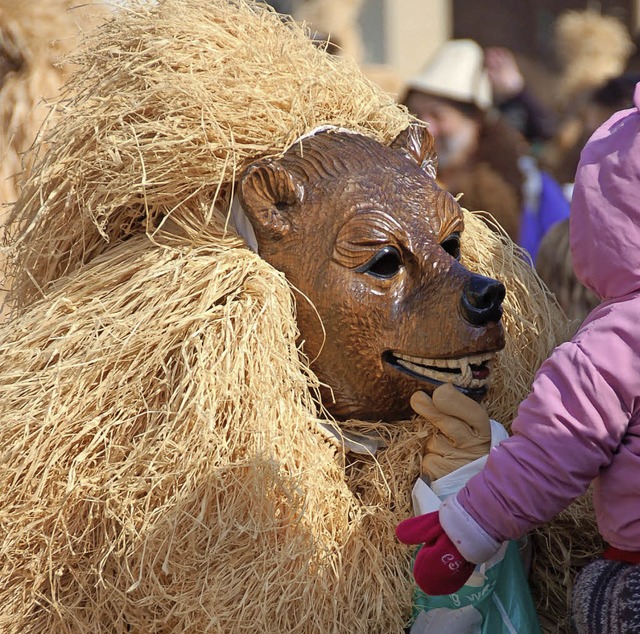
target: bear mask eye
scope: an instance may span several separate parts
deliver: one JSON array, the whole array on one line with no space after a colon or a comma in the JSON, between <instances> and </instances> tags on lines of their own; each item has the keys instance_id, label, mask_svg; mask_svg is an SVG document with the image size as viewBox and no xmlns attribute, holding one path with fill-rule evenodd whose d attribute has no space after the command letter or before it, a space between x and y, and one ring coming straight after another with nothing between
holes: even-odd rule
<instances>
[{"instance_id":1,"label":"bear mask eye","mask_svg":"<svg viewBox=\"0 0 640 634\"><path fill-rule=\"evenodd\" d=\"M400 270L402 266L402 260L399 252L395 247L387 246L379 251L367 262L356 270L359 272L368 274L381 279L389 279L395 276Z\"/></svg>"},{"instance_id":2,"label":"bear mask eye","mask_svg":"<svg viewBox=\"0 0 640 634\"><path fill-rule=\"evenodd\" d=\"M452 257L457 260L461 259L460 258L460 234L456 232L451 234L442 242L440 246Z\"/></svg>"}]
</instances>

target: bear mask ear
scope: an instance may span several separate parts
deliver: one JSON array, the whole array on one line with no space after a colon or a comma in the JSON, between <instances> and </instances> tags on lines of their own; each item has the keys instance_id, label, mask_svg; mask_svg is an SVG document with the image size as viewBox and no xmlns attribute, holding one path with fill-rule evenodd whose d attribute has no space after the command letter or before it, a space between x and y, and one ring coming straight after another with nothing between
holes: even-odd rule
<instances>
[{"instance_id":1,"label":"bear mask ear","mask_svg":"<svg viewBox=\"0 0 640 634\"><path fill-rule=\"evenodd\" d=\"M285 236L291 229L291 221L290 208L302 200L302 191L300 186L296 184L292 175L283 167L272 160L266 159L249 166L240 180L239 196L242 206L257 234L267 235L272 239L279 239Z\"/></svg>"},{"instance_id":2,"label":"bear mask ear","mask_svg":"<svg viewBox=\"0 0 640 634\"><path fill-rule=\"evenodd\" d=\"M415 124L411 124L408 128L404 129L394 140L391 144L392 148L402 151L407 157L413 161L432 178L435 179L437 172L437 155L435 149L435 139L424 125Z\"/></svg>"}]
</instances>

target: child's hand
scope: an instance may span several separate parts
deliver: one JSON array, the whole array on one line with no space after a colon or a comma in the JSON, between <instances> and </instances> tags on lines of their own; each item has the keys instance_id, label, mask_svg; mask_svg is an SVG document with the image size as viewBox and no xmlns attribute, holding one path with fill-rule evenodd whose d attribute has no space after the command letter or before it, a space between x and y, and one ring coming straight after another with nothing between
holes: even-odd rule
<instances>
[{"instance_id":1,"label":"child's hand","mask_svg":"<svg viewBox=\"0 0 640 634\"><path fill-rule=\"evenodd\" d=\"M413 571L414 577L419 587L426 593L432 595L442 595L454 593L462 587L474 571L476 565L465 560L442 528L437 511L431 513L411 518L399 523L396 529L397 539L406 544L423 544L415 559Z\"/></svg>"},{"instance_id":2,"label":"child's hand","mask_svg":"<svg viewBox=\"0 0 640 634\"><path fill-rule=\"evenodd\" d=\"M416 392L411 398L411 405L415 412L430 421L436 429L434 434L426 444L424 457L422 463L422 473L433 481L476 459L486 455L490 450L491 432L489 417L483 406L460 392L452 384L443 384L434 391L431 398L423 392Z\"/></svg>"}]
</instances>

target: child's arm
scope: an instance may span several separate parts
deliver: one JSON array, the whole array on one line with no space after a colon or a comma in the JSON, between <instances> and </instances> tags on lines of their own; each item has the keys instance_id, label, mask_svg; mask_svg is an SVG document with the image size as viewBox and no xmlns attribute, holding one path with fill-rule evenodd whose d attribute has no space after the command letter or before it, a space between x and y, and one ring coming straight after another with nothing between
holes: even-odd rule
<instances>
[{"instance_id":1,"label":"child's arm","mask_svg":"<svg viewBox=\"0 0 640 634\"><path fill-rule=\"evenodd\" d=\"M628 425L629 416L615 391L576 344L569 343L559 347L538 373L531 394L522 404L512 429L515 434L491 452L484 470L469 481L459 493L445 502L436 517L412 518L398 526L398 537L415 539L422 529L428 533L433 545L425 544L413 570L417 580L428 575L431 594L437 594L438 584L450 591L451 574L459 581L458 559L479 563L489 558L504 540L520 538L532 528L549 520L585 491L601 468L609 464ZM433 546L443 544L437 532L448 535L447 553ZM453 563L448 574L439 572L444 556ZM434 519L439 526L433 529Z\"/></svg>"},{"instance_id":2,"label":"child's arm","mask_svg":"<svg viewBox=\"0 0 640 634\"><path fill-rule=\"evenodd\" d=\"M457 496L457 502L487 533L497 540L518 539L535 527L550 520L586 491L601 469L610 463L628 426L629 414L612 385L574 342L561 345L539 370L529 395L522 403L512 427L512 436L492 451L482 472L470 480ZM446 530L455 532L456 514L453 501L450 508L441 510L441 520Z\"/></svg>"}]
</instances>

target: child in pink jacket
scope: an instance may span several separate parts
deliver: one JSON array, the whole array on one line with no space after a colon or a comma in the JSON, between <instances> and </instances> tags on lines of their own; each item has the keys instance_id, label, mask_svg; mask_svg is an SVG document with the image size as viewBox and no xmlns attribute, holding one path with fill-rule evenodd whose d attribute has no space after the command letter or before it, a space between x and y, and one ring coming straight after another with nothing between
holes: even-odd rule
<instances>
[{"instance_id":1,"label":"child in pink jacket","mask_svg":"<svg viewBox=\"0 0 640 634\"><path fill-rule=\"evenodd\" d=\"M576 277L602 299L570 341L558 347L538 371L529 396L522 403L512 427L513 435L490 452L485 468L456 495L447 499L438 512L407 519L397 527L398 538L405 543L423 544L413 568L417 582L427 594L450 594L461 588L477 564L487 561L505 540L519 539L533 528L553 518L594 483L594 504L599 530L608 545L602 557L583 569L574 588L572 616L577 633L640 632L640 84L636 85L633 108L617 113L595 132L583 150L577 171L570 218L571 249Z\"/></svg>"}]
</instances>

